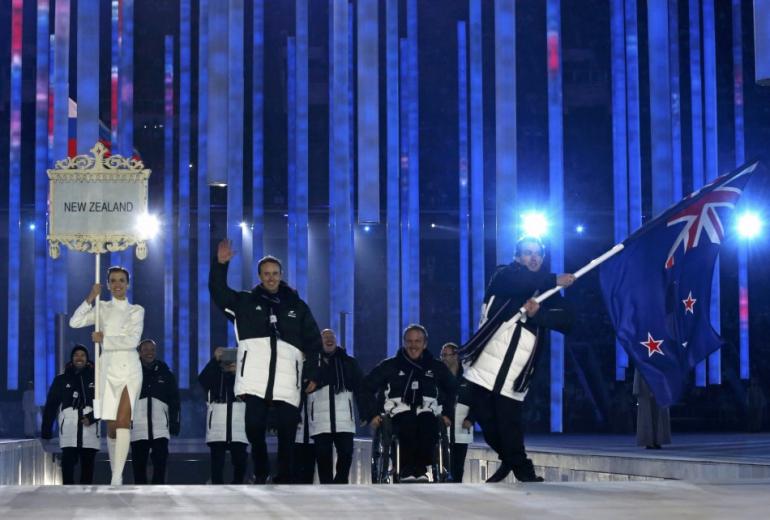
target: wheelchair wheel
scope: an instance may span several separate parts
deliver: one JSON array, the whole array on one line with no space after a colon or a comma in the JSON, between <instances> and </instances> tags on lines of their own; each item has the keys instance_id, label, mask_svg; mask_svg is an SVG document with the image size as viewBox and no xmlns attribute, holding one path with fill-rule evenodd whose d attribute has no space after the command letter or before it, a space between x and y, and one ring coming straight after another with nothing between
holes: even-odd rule
<instances>
[{"instance_id":1,"label":"wheelchair wheel","mask_svg":"<svg viewBox=\"0 0 770 520\"><path fill-rule=\"evenodd\" d=\"M397 473L392 481L390 469L393 452L393 443L391 422L385 417L380 427L375 430L372 440L371 467L371 480L373 484L383 484L398 481Z\"/></svg>"}]
</instances>

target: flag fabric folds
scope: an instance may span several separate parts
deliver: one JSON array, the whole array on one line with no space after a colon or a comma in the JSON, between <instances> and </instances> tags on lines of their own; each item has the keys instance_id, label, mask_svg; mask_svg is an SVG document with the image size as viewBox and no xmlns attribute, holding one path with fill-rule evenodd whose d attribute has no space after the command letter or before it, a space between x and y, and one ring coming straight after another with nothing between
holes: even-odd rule
<instances>
[{"instance_id":1,"label":"flag fabric folds","mask_svg":"<svg viewBox=\"0 0 770 520\"><path fill-rule=\"evenodd\" d=\"M722 345L722 340L709 322L712 279L715 261L725 234L724 218L735 206L748 180L759 163L754 161L720 177L683 200L643 226L623 242L624 249L600 266L600 281L604 300L619 341L651 389L659 405L665 407L676 403L682 395L691 369Z\"/></svg>"}]
</instances>

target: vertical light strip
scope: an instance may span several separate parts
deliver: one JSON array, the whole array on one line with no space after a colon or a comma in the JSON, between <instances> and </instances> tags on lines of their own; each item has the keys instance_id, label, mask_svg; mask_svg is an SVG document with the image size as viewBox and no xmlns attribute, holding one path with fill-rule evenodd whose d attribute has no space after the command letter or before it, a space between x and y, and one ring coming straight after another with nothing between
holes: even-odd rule
<instances>
[{"instance_id":1,"label":"vertical light strip","mask_svg":"<svg viewBox=\"0 0 770 520\"><path fill-rule=\"evenodd\" d=\"M514 224L517 220L517 129L516 120L517 116L516 99L517 86L516 67L516 5L514 0L496 0L495 5L495 89L496 192L495 199L496 223L497 264L506 264L512 261L515 252L516 232ZM473 244L473 273L472 277L473 295L473 316L474 324L478 323L479 315L485 288L483 226L480 234L481 244ZM478 202L471 203L472 219L483 223L484 207L474 208ZM480 183L483 187L483 176L476 179L473 166L471 168L471 186ZM476 89L471 78L471 94ZM474 61L472 47L470 60ZM473 30L471 26L471 38L473 38ZM471 137L472 146L475 137Z\"/></svg>"},{"instance_id":2,"label":"vertical light strip","mask_svg":"<svg viewBox=\"0 0 770 520\"><path fill-rule=\"evenodd\" d=\"M190 261L190 228L191 190L190 167L191 109L191 0L180 0L179 55L179 106L178 127L179 131L178 146L178 213L178 297L179 301L178 312L178 379L180 388L185 389L189 388L190 373L190 351L191 347L190 328L191 284Z\"/></svg>"},{"instance_id":3,"label":"vertical light strip","mask_svg":"<svg viewBox=\"0 0 770 520\"><path fill-rule=\"evenodd\" d=\"M134 0L119 0L120 6L119 29L118 43L119 47L118 97L117 111L118 115L117 128L118 126L117 141L113 143L113 150L117 149L118 153L126 157L134 156L133 139L133 79L134 41L133 34ZM125 251L122 255L122 264L129 272L133 272L134 258L132 251ZM133 285L129 285L128 292L129 299L133 299Z\"/></svg>"},{"instance_id":4,"label":"vertical light strip","mask_svg":"<svg viewBox=\"0 0 770 520\"><path fill-rule=\"evenodd\" d=\"M208 24L209 4L208 0L199 0L198 39L198 107L197 166L197 287L197 369L199 374L208 362L211 356L210 295L208 289L208 274L213 258L210 241L210 190L207 173L208 85Z\"/></svg>"},{"instance_id":5,"label":"vertical light strip","mask_svg":"<svg viewBox=\"0 0 770 520\"><path fill-rule=\"evenodd\" d=\"M287 280L291 285L295 285L297 280L297 188L296 155L296 52L296 41L294 37L287 37L286 61L287 111L287 189Z\"/></svg>"},{"instance_id":6,"label":"vertical light strip","mask_svg":"<svg viewBox=\"0 0 770 520\"><path fill-rule=\"evenodd\" d=\"M471 287L469 273L470 233L468 157L468 95L467 62L467 46L466 23L461 21L457 23L458 69L458 200L459 204L458 213L459 245L460 341L462 345L469 339L471 330L470 309L470 293Z\"/></svg>"},{"instance_id":7,"label":"vertical light strip","mask_svg":"<svg viewBox=\"0 0 770 520\"><path fill-rule=\"evenodd\" d=\"M48 372L49 364L47 342L49 328L55 325L47 320L47 309L51 306L46 296L46 269L48 258L46 235L47 192L48 182L47 174L48 162L49 70L49 19L50 13L49 0L37 0L36 47L36 72L35 141L35 193L34 206L35 212L34 251L34 388L36 405L45 404L46 391L50 382L55 374Z\"/></svg>"},{"instance_id":8,"label":"vertical light strip","mask_svg":"<svg viewBox=\"0 0 770 520\"><path fill-rule=\"evenodd\" d=\"M77 42L77 154L88 154L99 138L99 65L100 56L99 35L99 0L78 0L77 21L78 35Z\"/></svg>"},{"instance_id":9,"label":"vertical light strip","mask_svg":"<svg viewBox=\"0 0 770 520\"><path fill-rule=\"evenodd\" d=\"M119 68L120 50L120 0L111 0L110 9L110 95L110 122L109 126L110 134L110 149L112 154L119 154L118 133ZM114 252L110 254L109 265L122 265L122 259L125 252ZM129 250L126 256L130 256L131 251Z\"/></svg>"},{"instance_id":10,"label":"vertical light strip","mask_svg":"<svg viewBox=\"0 0 770 520\"><path fill-rule=\"evenodd\" d=\"M8 182L8 274L7 319L7 390L18 390L19 370L19 318L20 296L21 238L20 234L21 214L21 141L22 80L23 4L22 0L13 0L11 12L10 123L9 163Z\"/></svg>"},{"instance_id":11,"label":"vertical light strip","mask_svg":"<svg viewBox=\"0 0 770 520\"><path fill-rule=\"evenodd\" d=\"M308 54L309 23L308 0L296 0L295 33L295 136L296 192L296 263L297 271L293 284L303 299L308 297L308 252L309 238L308 234L309 206L308 198L309 180L308 176L309 144L308 97L309 93L308 66L309 61Z\"/></svg>"},{"instance_id":12,"label":"vertical light strip","mask_svg":"<svg viewBox=\"0 0 770 520\"><path fill-rule=\"evenodd\" d=\"M387 213L386 217L387 228L386 262L390 280L387 287L387 356L394 356L400 344L400 306L401 274L399 258L400 254L400 232L399 175L400 167L399 144L399 63L398 0L387 0L386 7L386 107L387 129Z\"/></svg>"},{"instance_id":13,"label":"vertical light strip","mask_svg":"<svg viewBox=\"0 0 770 520\"><path fill-rule=\"evenodd\" d=\"M691 113L692 185L693 191L700 189L705 183L704 154L703 102L701 56L701 18L700 1L688 1L689 17L689 48ZM695 385L699 387L706 387L706 360L697 364L695 368Z\"/></svg>"},{"instance_id":14,"label":"vertical light strip","mask_svg":"<svg viewBox=\"0 0 770 520\"><path fill-rule=\"evenodd\" d=\"M113 153L120 153L118 142L118 129L119 71L120 49L120 0L111 0L111 23L110 76L110 132L111 136L110 143L111 149Z\"/></svg>"},{"instance_id":15,"label":"vertical light strip","mask_svg":"<svg viewBox=\"0 0 770 520\"><path fill-rule=\"evenodd\" d=\"M549 186L549 201L552 226L551 241L551 271L557 273L564 272L564 238L563 229L564 207L563 113L562 90L561 27L561 0L548 0L546 7L548 98L548 108ZM564 337L561 333L551 332L550 365L550 428L552 432L563 432L564 344Z\"/></svg>"},{"instance_id":16,"label":"vertical light strip","mask_svg":"<svg viewBox=\"0 0 770 520\"><path fill-rule=\"evenodd\" d=\"M53 150L52 161L64 159L68 153L69 127L69 59L70 37L70 0L57 0L55 7L55 31L53 109ZM56 282L56 290L52 291L56 313L64 313L71 312L68 308L68 276L67 272L68 252L66 248L61 248L61 255L57 261L52 263L52 277Z\"/></svg>"},{"instance_id":17,"label":"vertical light strip","mask_svg":"<svg viewBox=\"0 0 770 520\"><path fill-rule=\"evenodd\" d=\"M252 46L253 50L252 91L252 215L252 278L251 283L255 284L258 279L257 266L257 260L263 256L264 218L264 133L263 124L264 104L264 0L253 0L253 27Z\"/></svg>"},{"instance_id":18,"label":"vertical light strip","mask_svg":"<svg viewBox=\"0 0 770 520\"><path fill-rule=\"evenodd\" d=\"M409 120L408 135L409 156L408 165L409 172L408 213L407 220L409 247L409 255L408 259L410 284L406 293L406 298L408 309L408 322L420 322L420 206L419 196L420 192L419 131L419 73L418 40L418 11L417 0L407 0L408 83L408 116Z\"/></svg>"},{"instance_id":19,"label":"vertical light strip","mask_svg":"<svg viewBox=\"0 0 770 520\"><path fill-rule=\"evenodd\" d=\"M626 78L627 100L628 170L629 231L633 232L642 225L642 197L641 164L640 96L639 73L638 21L637 0L626 0L625 14L626 18Z\"/></svg>"},{"instance_id":20,"label":"vertical light strip","mask_svg":"<svg viewBox=\"0 0 770 520\"><path fill-rule=\"evenodd\" d=\"M649 2L647 6L648 30L650 109L652 196L652 215L657 216L673 203L673 163L671 121L671 102L669 50L668 2Z\"/></svg>"},{"instance_id":21,"label":"vertical light strip","mask_svg":"<svg viewBox=\"0 0 770 520\"><path fill-rule=\"evenodd\" d=\"M671 127L672 165L672 202L677 202L682 199L682 146L681 123L681 100L680 77L679 46L679 29L678 0L670 0L668 6L669 32L669 59Z\"/></svg>"},{"instance_id":22,"label":"vertical light strip","mask_svg":"<svg viewBox=\"0 0 770 520\"><path fill-rule=\"evenodd\" d=\"M627 137L626 89L625 21L624 0L611 0L610 4L611 14L611 64L612 86L612 128L613 150L613 181L614 243L620 243L629 236L629 228ZM628 363L628 355L617 340L615 346L615 380L620 381L625 380Z\"/></svg>"},{"instance_id":23,"label":"vertical light strip","mask_svg":"<svg viewBox=\"0 0 770 520\"><path fill-rule=\"evenodd\" d=\"M223 1L219 1L212 5L208 12L208 82L207 109L209 114L216 115L207 119L208 165L207 172L209 185L222 186L227 185L228 161L228 130L229 118L224 116L228 113L228 96L223 94L228 92L228 8ZM226 233L230 239L240 235L240 230L233 230L228 227ZM235 273L231 263L228 274L231 280Z\"/></svg>"},{"instance_id":24,"label":"vertical light strip","mask_svg":"<svg viewBox=\"0 0 770 520\"><path fill-rule=\"evenodd\" d=\"M121 155L128 157L133 155L133 48L134 44L133 33L134 0L120 0L119 43L119 57L118 84L119 95L118 104L118 142L113 144ZM131 255L127 255L125 260L130 261Z\"/></svg>"},{"instance_id":25,"label":"vertical light strip","mask_svg":"<svg viewBox=\"0 0 770 520\"><path fill-rule=\"evenodd\" d=\"M174 219L174 50L173 35L166 35L164 41L164 110L165 114L164 125L164 167L163 171L164 191L163 247L164 251L164 338L162 348L165 363L174 371L174 283L176 263L174 257L175 232Z\"/></svg>"},{"instance_id":26,"label":"vertical light strip","mask_svg":"<svg viewBox=\"0 0 770 520\"><path fill-rule=\"evenodd\" d=\"M399 118L400 122L399 131L400 143L399 147L400 159L399 197L400 203L400 236L401 244L400 255L401 277L401 300L400 304L401 320L401 328L405 327L410 321L408 304L410 280L409 258L410 250L408 221L409 193L409 163L410 159L409 140L409 128L408 107L410 91L410 85L408 79L408 43L406 38L401 38L399 42L400 60L399 59L400 89ZM402 340L399 336L399 345Z\"/></svg>"},{"instance_id":27,"label":"vertical light strip","mask_svg":"<svg viewBox=\"0 0 770 520\"><path fill-rule=\"evenodd\" d=\"M56 38L55 34L51 34L48 30L48 78L46 82L48 100L47 105L47 164L52 164L54 159L54 92L55 64ZM46 319L48 324L46 332L47 381L51 382L58 373L56 356L57 354L55 316L56 297L50 296L46 300ZM47 257L45 267L45 289L47 295L52 295L58 290L58 284L54 277L54 260ZM36 386L36 404L42 404L37 400L44 397L39 394ZM46 218L43 223L47 226ZM46 178L46 187L48 181ZM47 206L45 211L47 215Z\"/></svg>"},{"instance_id":28,"label":"vertical light strip","mask_svg":"<svg viewBox=\"0 0 770 520\"><path fill-rule=\"evenodd\" d=\"M357 50L358 112L358 223L380 223L379 150L379 37L378 4L377 0L360 0L358 4L357 23Z\"/></svg>"},{"instance_id":29,"label":"vertical light strip","mask_svg":"<svg viewBox=\"0 0 770 520\"><path fill-rule=\"evenodd\" d=\"M349 209L347 224L349 228L349 233L347 237L347 244L349 255L344 258L345 263L344 268L349 275L347 282L345 294L346 308L346 317L341 335L345 342L345 348L350 355L355 355L354 345L355 301L355 215L355 200L354 195L355 181L356 153L355 146L356 122L354 110L355 104L355 72L354 68L355 58L354 50L355 44L354 38L355 24L355 3L351 3L348 12L348 115L349 119L348 134L348 148L349 152L348 173L349 191L347 197L347 202Z\"/></svg>"},{"instance_id":30,"label":"vertical light strip","mask_svg":"<svg viewBox=\"0 0 770 520\"><path fill-rule=\"evenodd\" d=\"M352 242L352 222L350 162L349 48L349 6L346 0L333 0L331 13L333 25L330 40L332 54L331 103L330 117L332 125L330 137L332 168L330 172L330 212L331 252L329 260L331 273L330 286L331 299L330 320L334 329L340 331L340 312L352 312L352 304L347 298L352 291L352 272L346 272L347 260L353 257Z\"/></svg>"},{"instance_id":31,"label":"vertical light strip","mask_svg":"<svg viewBox=\"0 0 770 520\"><path fill-rule=\"evenodd\" d=\"M224 152L227 172L227 224L228 236L232 242L235 251L242 251L242 232L240 225L243 219L243 159L241 153L230 153L230 150L243 150L244 105L244 0L230 0L228 15L228 73L227 82L228 90L226 127L225 132L227 148ZM244 262L242 255L235 255L230 263L229 274L229 286L238 288L242 286ZM228 327L228 340L231 345L235 344L233 327ZM222 95L224 91L220 91L218 95ZM217 165L214 161L209 165Z\"/></svg>"},{"instance_id":32,"label":"vertical light strip","mask_svg":"<svg viewBox=\"0 0 770 520\"><path fill-rule=\"evenodd\" d=\"M743 79L743 67L742 42L743 38L741 4L741 0L732 0L732 38L733 72L735 147L735 162L736 166L743 164L745 159L744 112ZM740 378L748 380L751 374L750 368L749 303L748 268L748 254L746 241L740 241L738 248L739 328Z\"/></svg>"},{"instance_id":33,"label":"vertical light strip","mask_svg":"<svg viewBox=\"0 0 770 520\"><path fill-rule=\"evenodd\" d=\"M703 42L704 112L705 134L705 181L710 181L718 177L718 132L717 107L716 35L714 0L703 0L702 8L703 26L702 38ZM720 262L718 257L715 264L712 282L711 309L711 323L718 334L721 330L720 307ZM708 357L708 384L721 384L721 350L717 350Z\"/></svg>"},{"instance_id":34,"label":"vertical light strip","mask_svg":"<svg viewBox=\"0 0 770 520\"><path fill-rule=\"evenodd\" d=\"M481 0L471 0L469 6L469 64L470 138L470 177L471 267L472 305L471 310L474 324L478 324L485 287L484 252L485 248L484 159L483 84L483 63L482 42L483 34L481 4ZM501 96L513 95L514 101L512 107L515 114L515 50L497 48L504 56L497 64L511 67L500 74L510 80L509 73L513 74L513 92L500 92ZM511 44L515 39L515 16L505 11L504 18L498 22L501 31L499 44ZM508 167L512 156L515 165L515 122L514 129L507 128L500 137L513 137L514 142L503 143L499 152L503 154L500 159L507 158ZM511 181L510 172L505 172L505 185L497 185L497 194L507 191ZM497 207L497 215L500 219L503 209ZM510 84L496 86L500 88L511 88ZM500 118L506 118L498 112L497 119L501 124ZM497 110L503 109L503 105L497 104ZM498 241L502 238L502 233L497 236ZM498 225L502 225L503 220L498 220ZM515 201L515 188L512 196ZM511 59L510 64L505 58ZM498 170L498 176L503 173Z\"/></svg>"}]
</instances>

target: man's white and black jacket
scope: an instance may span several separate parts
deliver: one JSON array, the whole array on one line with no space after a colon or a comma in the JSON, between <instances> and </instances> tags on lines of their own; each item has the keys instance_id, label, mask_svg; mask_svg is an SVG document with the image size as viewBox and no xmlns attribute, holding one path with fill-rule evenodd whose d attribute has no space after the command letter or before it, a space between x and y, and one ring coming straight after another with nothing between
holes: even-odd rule
<instances>
[{"instance_id":1,"label":"man's white and black jacket","mask_svg":"<svg viewBox=\"0 0 770 520\"><path fill-rule=\"evenodd\" d=\"M157 359L148 365L142 365L143 374L142 391L136 403L133 418L131 433L131 441L150 440L161 438L169 439L171 435L178 436L180 425L180 399L177 381L166 363Z\"/></svg>"},{"instance_id":2,"label":"man's white and black jacket","mask_svg":"<svg viewBox=\"0 0 770 520\"><path fill-rule=\"evenodd\" d=\"M300 404L301 384L304 378L317 382L321 347L320 331L309 308L294 290L282 281L276 294L269 293L260 284L249 291L236 292L227 286L226 280L228 264L221 264L215 259L212 264L209 279L209 290L216 305L233 321L238 346L235 395L254 395L269 401L273 400L286 402L296 407Z\"/></svg>"},{"instance_id":3,"label":"man's white and black jacket","mask_svg":"<svg viewBox=\"0 0 770 520\"><path fill-rule=\"evenodd\" d=\"M465 371L464 378L470 382L497 394L523 402L528 391L539 351L547 328L567 334L573 322L573 314L559 292L542 302L537 313L531 318L525 317L517 323L511 322L514 316L527 300L557 285L555 275L551 273L534 272L515 262L498 268L493 276L485 295L481 326L471 339L460 350Z\"/></svg>"},{"instance_id":4,"label":"man's white and black jacket","mask_svg":"<svg viewBox=\"0 0 770 520\"><path fill-rule=\"evenodd\" d=\"M400 348L396 355L381 362L363 380L363 390L366 400L367 418L370 420L377 415L385 413L391 416L411 410L417 414L428 412L453 419L457 388L457 380L443 363L435 359L427 349L423 352L421 358L416 361L410 359L403 348ZM381 394L384 400L375 398L376 394Z\"/></svg>"},{"instance_id":5,"label":"man's white and black jacket","mask_svg":"<svg viewBox=\"0 0 770 520\"><path fill-rule=\"evenodd\" d=\"M320 379L316 390L308 396L307 417L308 415L309 434L313 436L324 433L333 433L344 432L355 433L356 427L354 404L355 399L357 410L361 411L361 384L363 375L356 360L345 352L341 347L337 347L333 353L329 354L323 352L321 361Z\"/></svg>"},{"instance_id":6,"label":"man's white and black jacket","mask_svg":"<svg viewBox=\"0 0 770 520\"><path fill-rule=\"evenodd\" d=\"M198 376L198 380L203 389L207 392L206 437L206 443L221 442L235 442L248 444L245 428L245 414L246 406L244 402L237 398L234 392L235 374L222 369L219 362L215 359L211 359Z\"/></svg>"},{"instance_id":7,"label":"man's white and black jacket","mask_svg":"<svg viewBox=\"0 0 770 520\"><path fill-rule=\"evenodd\" d=\"M73 364L69 363L66 367L64 373L55 377L47 395L41 428L41 438L51 440L53 432L53 422L57 421L59 436L59 443L61 448L84 448L98 450L101 442L98 422L94 418L93 409L94 387L94 375L93 368L89 363L82 370L77 370ZM90 425L85 427L81 421L84 417L89 419Z\"/></svg>"}]
</instances>

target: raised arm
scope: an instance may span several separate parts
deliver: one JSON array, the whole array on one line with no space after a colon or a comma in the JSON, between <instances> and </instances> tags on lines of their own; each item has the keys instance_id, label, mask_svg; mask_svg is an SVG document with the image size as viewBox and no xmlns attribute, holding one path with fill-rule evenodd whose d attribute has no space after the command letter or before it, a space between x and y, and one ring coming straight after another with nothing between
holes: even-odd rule
<instances>
[{"instance_id":1,"label":"raised arm","mask_svg":"<svg viewBox=\"0 0 770 520\"><path fill-rule=\"evenodd\" d=\"M237 301L237 292L227 286L227 272L230 260L235 255L229 240L225 239L218 243L217 255L211 266L209 276L209 291L214 302L220 310L226 313L229 311L232 313Z\"/></svg>"}]
</instances>

